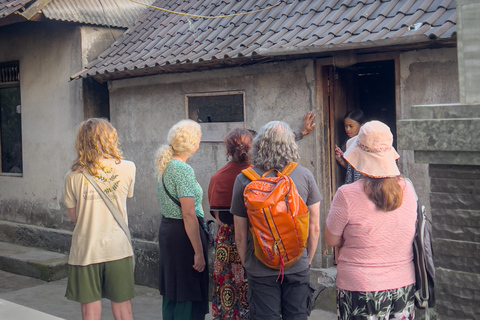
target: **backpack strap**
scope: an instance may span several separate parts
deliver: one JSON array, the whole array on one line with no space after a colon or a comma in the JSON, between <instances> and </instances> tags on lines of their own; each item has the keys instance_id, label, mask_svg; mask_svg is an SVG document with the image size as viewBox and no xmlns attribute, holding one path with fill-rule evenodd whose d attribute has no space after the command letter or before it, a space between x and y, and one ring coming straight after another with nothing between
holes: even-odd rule
<instances>
[{"instance_id":1,"label":"backpack strap","mask_svg":"<svg viewBox=\"0 0 480 320\"><path fill-rule=\"evenodd\" d=\"M291 162L282 170L281 175L285 175L287 176L295 169L298 164L299 163L293 162Z\"/></svg>"},{"instance_id":2,"label":"backpack strap","mask_svg":"<svg viewBox=\"0 0 480 320\"><path fill-rule=\"evenodd\" d=\"M404 180L408 182L411 186L413 190L415 197L415 198L418 202L418 197L414 186L412 181L409 178L405 177L404 176Z\"/></svg>"},{"instance_id":3,"label":"backpack strap","mask_svg":"<svg viewBox=\"0 0 480 320\"><path fill-rule=\"evenodd\" d=\"M249 180L253 181L257 180L261 178L255 170L252 170L254 169L250 167L241 171Z\"/></svg>"}]
</instances>

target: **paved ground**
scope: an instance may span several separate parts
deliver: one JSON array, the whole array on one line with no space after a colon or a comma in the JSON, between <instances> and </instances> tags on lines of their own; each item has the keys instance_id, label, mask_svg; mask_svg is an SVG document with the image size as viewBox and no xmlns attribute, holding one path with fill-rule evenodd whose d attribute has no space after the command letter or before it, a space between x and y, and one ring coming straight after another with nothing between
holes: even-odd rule
<instances>
[{"instance_id":1,"label":"paved ground","mask_svg":"<svg viewBox=\"0 0 480 320\"><path fill-rule=\"evenodd\" d=\"M5 320L58 320L62 319L75 320L81 320L80 304L67 300L64 296L66 285L66 279L50 282L46 282L36 279L0 271L0 319ZM156 289L142 286L136 286L136 296L132 301L135 320L161 319L161 298ZM314 310L308 320L335 320L338 318L334 314L320 310ZM113 320L113 318L108 300L102 300L103 311L102 316L102 320ZM212 320L210 313L205 320Z\"/></svg>"}]
</instances>

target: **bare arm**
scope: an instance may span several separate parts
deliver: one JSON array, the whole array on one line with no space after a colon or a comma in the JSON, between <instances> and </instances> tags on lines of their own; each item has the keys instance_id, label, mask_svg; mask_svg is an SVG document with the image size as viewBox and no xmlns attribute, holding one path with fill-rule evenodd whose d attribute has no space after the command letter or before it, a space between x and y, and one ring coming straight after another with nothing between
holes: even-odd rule
<instances>
[{"instance_id":1,"label":"bare arm","mask_svg":"<svg viewBox=\"0 0 480 320\"><path fill-rule=\"evenodd\" d=\"M234 216L235 236L235 241L237 249L242 265L244 264L245 260L246 251L247 243L248 221L247 218L240 217L238 216Z\"/></svg>"},{"instance_id":2,"label":"bare arm","mask_svg":"<svg viewBox=\"0 0 480 320\"><path fill-rule=\"evenodd\" d=\"M308 206L309 212L309 235L307 241L307 251L309 260L309 264L311 264L313 260L316 249L317 249L320 231L320 202L319 202L312 205Z\"/></svg>"},{"instance_id":3,"label":"bare arm","mask_svg":"<svg viewBox=\"0 0 480 320\"><path fill-rule=\"evenodd\" d=\"M215 218L216 222L219 226L223 226L224 225L219 218L219 211L214 211L212 210L211 212L213 217Z\"/></svg>"},{"instance_id":4,"label":"bare arm","mask_svg":"<svg viewBox=\"0 0 480 320\"><path fill-rule=\"evenodd\" d=\"M201 240L199 232L199 227L197 218L195 213L194 198L192 197L180 197L179 199L181 206L182 214L185 230L194 250L194 263L192 267L198 272L202 272L205 267L205 262Z\"/></svg>"},{"instance_id":5,"label":"bare arm","mask_svg":"<svg viewBox=\"0 0 480 320\"><path fill-rule=\"evenodd\" d=\"M77 222L76 209L77 208L67 208L67 211L69 216L72 222L73 221L75 223Z\"/></svg>"},{"instance_id":6,"label":"bare arm","mask_svg":"<svg viewBox=\"0 0 480 320\"><path fill-rule=\"evenodd\" d=\"M344 241L343 237L341 236L336 236L330 233L330 232L326 226L325 229L325 236L326 244L331 247L340 247L343 245Z\"/></svg>"},{"instance_id":7,"label":"bare arm","mask_svg":"<svg viewBox=\"0 0 480 320\"><path fill-rule=\"evenodd\" d=\"M340 166L341 164L341 166L346 169L347 168L347 164L343 157L343 151L337 146L335 146L335 156L336 160Z\"/></svg>"}]
</instances>

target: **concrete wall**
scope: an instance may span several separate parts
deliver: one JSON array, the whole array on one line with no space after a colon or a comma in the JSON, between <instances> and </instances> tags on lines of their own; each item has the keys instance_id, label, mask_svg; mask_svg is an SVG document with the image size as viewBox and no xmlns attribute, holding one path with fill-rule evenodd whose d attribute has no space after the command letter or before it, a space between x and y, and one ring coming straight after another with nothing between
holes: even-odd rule
<instances>
[{"instance_id":1,"label":"concrete wall","mask_svg":"<svg viewBox=\"0 0 480 320\"><path fill-rule=\"evenodd\" d=\"M459 94L457 53L456 48L441 48L443 49L422 50L405 52L400 54L400 97L401 105L397 107L397 120L408 119L411 117L411 107L414 105L437 104L442 103L455 103L459 102ZM420 199L426 206L429 213L430 203L429 195L430 185L430 180L428 174L428 165L415 163L413 156L413 151L403 150L399 149L400 156L399 165L402 173L411 178L415 185Z\"/></svg>"},{"instance_id":2,"label":"concrete wall","mask_svg":"<svg viewBox=\"0 0 480 320\"><path fill-rule=\"evenodd\" d=\"M63 203L63 178L73 159L73 144L77 126L83 119L83 110L81 98L81 82L69 82L69 76L81 69L80 35L75 27L68 25L33 23L26 22L0 28L0 62L19 61L20 67L20 82L22 113L23 177L15 177L0 175L0 219L54 228L72 228L73 224L69 222Z\"/></svg>"},{"instance_id":3,"label":"concrete wall","mask_svg":"<svg viewBox=\"0 0 480 320\"><path fill-rule=\"evenodd\" d=\"M79 80L70 81L70 76L78 72L97 55L112 43L122 30L85 26L81 27L66 23L46 23L27 22L0 27L0 62L19 61L22 116L23 177L0 175L0 220L22 223L57 229L73 230L73 225L68 218L63 201L63 179L75 156L74 145L77 127L85 119L85 109L83 97L83 82ZM95 113L96 106L87 105L87 113Z\"/></svg>"},{"instance_id":4,"label":"concrete wall","mask_svg":"<svg viewBox=\"0 0 480 320\"><path fill-rule=\"evenodd\" d=\"M314 79L313 64L309 59L286 63L274 63L240 68L183 74L163 75L114 81L110 86L110 110L111 120L118 131L125 157L135 162L137 166L137 177L134 197L129 204L129 223L134 237L150 241L156 241L160 217L156 193L156 180L154 174L154 157L159 146L166 141L167 132L172 125L186 117L185 104L185 94L204 92L231 91L245 91L245 128L258 130L262 125L272 120L282 120L290 124L294 130L299 131L303 115L314 108ZM208 203L206 193L210 177L227 162L223 143L207 142L202 144L196 154L187 161L193 168L204 191L204 209L208 212ZM315 173L314 160L315 143L313 134L300 142L301 163Z\"/></svg>"},{"instance_id":5,"label":"concrete wall","mask_svg":"<svg viewBox=\"0 0 480 320\"><path fill-rule=\"evenodd\" d=\"M480 6L477 0L456 0L457 7L458 35L458 48L460 81L460 102L468 104L480 104L480 92L478 89L478 79L480 79L480 36L478 32L480 13Z\"/></svg>"}]
</instances>

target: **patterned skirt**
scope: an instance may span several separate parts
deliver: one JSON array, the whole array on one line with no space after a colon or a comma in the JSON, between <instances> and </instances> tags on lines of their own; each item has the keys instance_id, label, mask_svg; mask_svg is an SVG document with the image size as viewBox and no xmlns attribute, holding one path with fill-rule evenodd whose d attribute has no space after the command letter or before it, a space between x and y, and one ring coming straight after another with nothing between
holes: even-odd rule
<instances>
[{"instance_id":1,"label":"patterned skirt","mask_svg":"<svg viewBox=\"0 0 480 320\"><path fill-rule=\"evenodd\" d=\"M214 288L212 300L212 315L215 320L221 320L230 319L235 320L248 319L248 302L247 298L248 284L236 247L234 239L234 229L233 225L224 225L219 228L216 240L216 247L214 259L213 274Z\"/></svg>"},{"instance_id":2,"label":"patterned skirt","mask_svg":"<svg viewBox=\"0 0 480 320\"><path fill-rule=\"evenodd\" d=\"M409 285L404 287L391 290L372 292L355 292L337 289L337 308L339 320L402 320L411 320L415 318L414 291L414 285Z\"/></svg>"}]
</instances>

